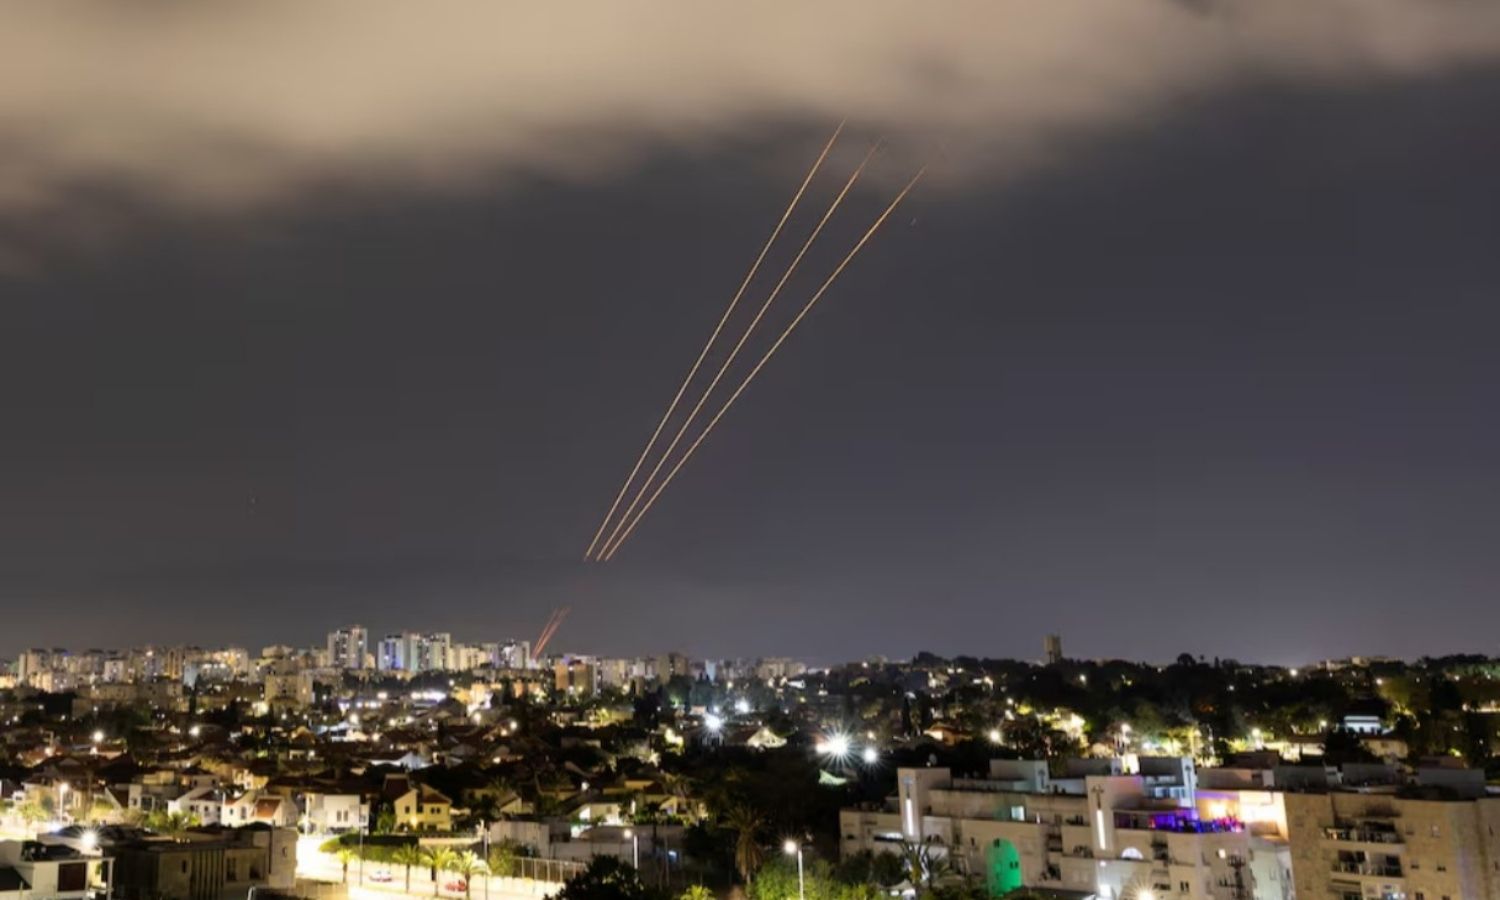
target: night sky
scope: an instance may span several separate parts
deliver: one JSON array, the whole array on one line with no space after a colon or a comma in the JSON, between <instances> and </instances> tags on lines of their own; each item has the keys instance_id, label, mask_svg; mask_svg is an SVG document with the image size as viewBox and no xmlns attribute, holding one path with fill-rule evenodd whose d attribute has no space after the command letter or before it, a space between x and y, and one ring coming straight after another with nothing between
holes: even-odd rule
<instances>
[{"instance_id":1,"label":"night sky","mask_svg":"<svg viewBox=\"0 0 1500 900\"><path fill-rule=\"evenodd\" d=\"M534 636L556 604L574 609L554 648L584 652L799 656L825 661L922 650L1036 657L1052 630L1072 655L1164 659L1183 652L1292 663L1337 655L1494 652L1500 619L1500 355L1500 59L1466 51L1458 59L1336 78L1244 74L1106 115L983 136L954 109L945 128L899 130L859 103L845 148L794 221L800 236L869 139L888 133L893 143L784 297L790 311L921 161L935 169L756 382L610 565L583 565L580 554L653 424L833 124L835 104L770 103L706 122L701 139L615 120L588 140L629 144L606 165L515 163L484 140L465 145L463 178L399 176L376 164L356 180L312 168L225 193L147 166L110 166L0 132L22 164L0 191L0 656L28 646L313 643L335 625L451 631L462 641Z\"/></svg>"}]
</instances>

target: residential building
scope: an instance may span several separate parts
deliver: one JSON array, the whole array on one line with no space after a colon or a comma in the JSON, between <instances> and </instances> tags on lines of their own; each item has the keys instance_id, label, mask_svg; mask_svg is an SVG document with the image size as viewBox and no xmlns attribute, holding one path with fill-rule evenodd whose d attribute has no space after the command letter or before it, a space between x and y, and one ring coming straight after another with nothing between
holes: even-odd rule
<instances>
[{"instance_id":1,"label":"residential building","mask_svg":"<svg viewBox=\"0 0 1500 900\"><path fill-rule=\"evenodd\" d=\"M412 784L406 792L394 798L393 807L399 826L413 831L451 831L453 826L452 800L437 790L419 784Z\"/></svg>"},{"instance_id":2,"label":"residential building","mask_svg":"<svg viewBox=\"0 0 1500 900\"><path fill-rule=\"evenodd\" d=\"M102 845L117 858L113 896L127 900L217 900L227 896L246 896L251 887L288 891L295 883L296 857L296 833L294 829L256 826L236 829L206 829L187 833L179 841L135 833L101 839Z\"/></svg>"},{"instance_id":3,"label":"residential building","mask_svg":"<svg viewBox=\"0 0 1500 900\"><path fill-rule=\"evenodd\" d=\"M983 878L993 896L1023 887L1117 898L1151 895L1161 900L1235 900L1240 896L1284 900L1284 846L1272 829L1258 835L1237 818L1223 790L1199 802L1195 766L1190 758L1141 758L1136 770L1127 772L1123 760L1074 760L1055 778L1044 761L993 760L986 779L963 779L942 768L898 769L897 795L880 808L844 810L841 814L842 850L846 855L864 850L898 852L903 844L926 845L932 853L948 857L956 870Z\"/></svg>"},{"instance_id":4,"label":"residential building","mask_svg":"<svg viewBox=\"0 0 1500 900\"><path fill-rule=\"evenodd\" d=\"M308 792L302 799L302 815L307 827L316 833L339 833L356 830L367 822L368 806L358 794L339 794Z\"/></svg>"},{"instance_id":5,"label":"residential building","mask_svg":"<svg viewBox=\"0 0 1500 900\"><path fill-rule=\"evenodd\" d=\"M570 657L558 661L554 666L555 688L559 694L577 697L592 697L598 692L597 668L593 660L582 657Z\"/></svg>"},{"instance_id":6,"label":"residential building","mask_svg":"<svg viewBox=\"0 0 1500 900\"><path fill-rule=\"evenodd\" d=\"M279 660L270 664L266 670L263 683L263 701L272 709L280 707L304 708L310 706L314 699L315 676L313 671L299 667L296 663L286 660Z\"/></svg>"},{"instance_id":7,"label":"residential building","mask_svg":"<svg viewBox=\"0 0 1500 900\"><path fill-rule=\"evenodd\" d=\"M113 859L58 843L43 843L35 841L0 841L0 897L15 897L27 900L84 900L95 891L107 891Z\"/></svg>"},{"instance_id":8,"label":"residential building","mask_svg":"<svg viewBox=\"0 0 1500 900\"><path fill-rule=\"evenodd\" d=\"M1500 797L1486 794L1481 772L1465 786L1462 778L1430 771L1419 771L1415 783L1398 789L1342 788L1334 786L1322 791L1303 791L1284 795L1297 900L1353 900L1357 898L1402 897L1412 900L1454 900L1500 896Z\"/></svg>"},{"instance_id":9,"label":"residential building","mask_svg":"<svg viewBox=\"0 0 1500 900\"><path fill-rule=\"evenodd\" d=\"M363 626L355 625L331 632L327 636L328 665L333 668L358 670L366 668L366 657L368 650L368 632Z\"/></svg>"}]
</instances>

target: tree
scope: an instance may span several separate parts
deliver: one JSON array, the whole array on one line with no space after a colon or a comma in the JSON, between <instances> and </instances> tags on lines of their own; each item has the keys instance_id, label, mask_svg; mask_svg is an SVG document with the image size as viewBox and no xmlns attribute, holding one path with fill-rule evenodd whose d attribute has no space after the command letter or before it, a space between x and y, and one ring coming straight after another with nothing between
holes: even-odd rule
<instances>
[{"instance_id":1,"label":"tree","mask_svg":"<svg viewBox=\"0 0 1500 900\"><path fill-rule=\"evenodd\" d=\"M573 877L553 896L553 900L654 900L654 895L640 880L634 868L613 856L600 856L594 858L584 871Z\"/></svg>"},{"instance_id":2,"label":"tree","mask_svg":"<svg viewBox=\"0 0 1500 900\"><path fill-rule=\"evenodd\" d=\"M26 801L19 806L17 811L29 829L37 823L46 819L48 815L42 804L33 799Z\"/></svg>"},{"instance_id":3,"label":"tree","mask_svg":"<svg viewBox=\"0 0 1500 900\"><path fill-rule=\"evenodd\" d=\"M471 880L473 876L487 872L486 862L473 852L467 850L453 856L449 863L447 868L463 878L465 897L469 898L471 889Z\"/></svg>"},{"instance_id":4,"label":"tree","mask_svg":"<svg viewBox=\"0 0 1500 900\"><path fill-rule=\"evenodd\" d=\"M413 868L424 863L424 855L420 847L415 844L406 844L399 847L394 851L393 860L396 864L403 866L405 870L405 890L406 894L411 894L411 874Z\"/></svg>"},{"instance_id":5,"label":"tree","mask_svg":"<svg viewBox=\"0 0 1500 900\"><path fill-rule=\"evenodd\" d=\"M398 824L396 815L393 808L386 806L381 808L376 817L373 833L382 835L395 833Z\"/></svg>"},{"instance_id":6,"label":"tree","mask_svg":"<svg viewBox=\"0 0 1500 900\"><path fill-rule=\"evenodd\" d=\"M902 841L902 848L906 861L909 880L919 893L930 891L941 878L952 871L951 863L947 855L934 853L934 844L930 840L919 843Z\"/></svg>"},{"instance_id":7,"label":"tree","mask_svg":"<svg viewBox=\"0 0 1500 900\"><path fill-rule=\"evenodd\" d=\"M424 860L430 866L434 887L434 897L438 896L440 885L440 872L449 868L456 857L455 851L446 847L437 846L425 849Z\"/></svg>"},{"instance_id":8,"label":"tree","mask_svg":"<svg viewBox=\"0 0 1500 900\"><path fill-rule=\"evenodd\" d=\"M516 871L518 854L514 845L508 841L503 841L492 846L486 863L491 874L501 877L510 877Z\"/></svg>"},{"instance_id":9,"label":"tree","mask_svg":"<svg viewBox=\"0 0 1500 900\"><path fill-rule=\"evenodd\" d=\"M1325 737L1322 746L1326 762L1339 765L1351 762L1372 762L1376 759L1365 747L1360 735L1345 729L1340 728L1330 731Z\"/></svg>"},{"instance_id":10,"label":"tree","mask_svg":"<svg viewBox=\"0 0 1500 900\"><path fill-rule=\"evenodd\" d=\"M343 883L347 884L348 869L351 861L355 859L357 855L356 851L352 848L341 846L336 850L336 855L341 865Z\"/></svg>"},{"instance_id":11,"label":"tree","mask_svg":"<svg viewBox=\"0 0 1500 900\"><path fill-rule=\"evenodd\" d=\"M748 884L763 862L764 856L758 835L765 823L763 817L755 810L747 805L741 804L730 808L725 816L726 827L735 832L736 836L734 855L736 868L739 872L743 881Z\"/></svg>"},{"instance_id":12,"label":"tree","mask_svg":"<svg viewBox=\"0 0 1500 900\"><path fill-rule=\"evenodd\" d=\"M710 889L703 885L699 884L690 886L681 893L678 900L715 900L715 894Z\"/></svg>"},{"instance_id":13,"label":"tree","mask_svg":"<svg viewBox=\"0 0 1500 900\"><path fill-rule=\"evenodd\" d=\"M93 823L102 823L115 814L115 807L109 800L102 796L95 796L92 801L86 814L86 818Z\"/></svg>"},{"instance_id":14,"label":"tree","mask_svg":"<svg viewBox=\"0 0 1500 900\"><path fill-rule=\"evenodd\" d=\"M147 815L144 824L147 829L167 836L176 841L181 842L188 831L201 825L200 821L196 815L179 812L168 812L164 810L155 810Z\"/></svg>"}]
</instances>

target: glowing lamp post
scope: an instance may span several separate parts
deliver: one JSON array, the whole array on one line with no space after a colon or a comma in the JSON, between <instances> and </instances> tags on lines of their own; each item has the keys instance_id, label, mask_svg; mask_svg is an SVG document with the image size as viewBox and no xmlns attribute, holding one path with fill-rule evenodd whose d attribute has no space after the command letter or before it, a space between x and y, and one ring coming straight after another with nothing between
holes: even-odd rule
<instances>
[{"instance_id":1,"label":"glowing lamp post","mask_svg":"<svg viewBox=\"0 0 1500 900\"><path fill-rule=\"evenodd\" d=\"M805 887L803 857L802 847L797 841L788 839L784 844L783 848L785 853L790 856L794 855L797 861L799 900L806 900L805 893Z\"/></svg>"},{"instance_id":2,"label":"glowing lamp post","mask_svg":"<svg viewBox=\"0 0 1500 900\"><path fill-rule=\"evenodd\" d=\"M632 842L632 858L634 868L639 869L639 836L632 828L627 828L623 835Z\"/></svg>"}]
</instances>

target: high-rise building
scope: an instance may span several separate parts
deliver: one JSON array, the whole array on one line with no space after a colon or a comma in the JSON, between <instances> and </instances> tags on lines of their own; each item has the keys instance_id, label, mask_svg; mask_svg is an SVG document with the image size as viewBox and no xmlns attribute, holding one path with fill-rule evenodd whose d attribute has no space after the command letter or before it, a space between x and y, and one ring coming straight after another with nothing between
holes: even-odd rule
<instances>
[{"instance_id":1,"label":"high-rise building","mask_svg":"<svg viewBox=\"0 0 1500 900\"><path fill-rule=\"evenodd\" d=\"M381 670L410 672L441 671L462 667L471 668L482 664L482 654L478 648L454 646L450 633L439 633L424 635L412 632L403 633L388 635L380 641L376 655L376 664Z\"/></svg>"},{"instance_id":2,"label":"high-rise building","mask_svg":"<svg viewBox=\"0 0 1500 900\"><path fill-rule=\"evenodd\" d=\"M384 671L412 671L416 645L421 636L410 632L386 635L380 642L377 654L377 668Z\"/></svg>"},{"instance_id":3,"label":"high-rise building","mask_svg":"<svg viewBox=\"0 0 1500 900\"><path fill-rule=\"evenodd\" d=\"M327 639L328 665L333 668L350 669L364 669L368 650L368 634L365 628L359 625L353 625L329 633Z\"/></svg>"},{"instance_id":4,"label":"high-rise building","mask_svg":"<svg viewBox=\"0 0 1500 900\"><path fill-rule=\"evenodd\" d=\"M417 644L414 671L444 671L452 668L451 652L452 644L451 633L435 633L426 636Z\"/></svg>"},{"instance_id":5,"label":"high-rise building","mask_svg":"<svg viewBox=\"0 0 1500 900\"><path fill-rule=\"evenodd\" d=\"M515 669L528 669L532 667L531 646L530 642L525 640L511 640L502 645L500 649L500 667Z\"/></svg>"},{"instance_id":6,"label":"high-rise building","mask_svg":"<svg viewBox=\"0 0 1500 900\"><path fill-rule=\"evenodd\" d=\"M554 667L555 688L559 693L579 697L589 697L596 694L598 689L598 679L595 661L586 657L570 657L559 660Z\"/></svg>"},{"instance_id":7,"label":"high-rise building","mask_svg":"<svg viewBox=\"0 0 1500 900\"><path fill-rule=\"evenodd\" d=\"M1047 664L1052 665L1060 663L1063 659L1062 640L1060 635L1056 634L1048 634L1044 639L1044 651Z\"/></svg>"}]
</instances>

